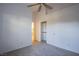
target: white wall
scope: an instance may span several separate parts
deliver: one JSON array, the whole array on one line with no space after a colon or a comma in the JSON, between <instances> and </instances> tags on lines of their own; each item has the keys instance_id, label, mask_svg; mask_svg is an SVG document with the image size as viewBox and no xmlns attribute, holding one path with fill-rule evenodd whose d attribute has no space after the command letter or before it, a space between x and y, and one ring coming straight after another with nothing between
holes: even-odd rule
<instances>
[{"instance_id":1,"label":"white wall","mask_svg":"<svg viewBox=\"0 0 79 59\"><path fill-rule=\"evenodd\" d=\"M31 40L32 42L32 33L31 35L32 31L31 29L32 27L31 28L32 22L32 14L30 13L32 13L30 8L27 7L27 4L1 4L0 8L2 9L2 15L1 13L2 17L2 34L1 33L0 35L2 35L2 40L1 38L0 41L1 42L0 45L0 53L2 53L17 49L25 47L31 45L32 44Z\"/></svg>"},{"instance_id":2,"label":"white wall","mask_svg":"<svg viewBox=\"0 0 79 59\"><path fill-rule=\"evenodd\" d=\"M51 44L61 48L63 48L74 52L79 53L79 46L78 48L79 42L79 4L77 5L73 5L75 6L69 7L64 9L53 13L52 15L52 19L50 20L48 20L48 25L47 28L48 26L47 33L48 31L47 36L48 41L47 39L48 44Z\"/></svg>"},{"instance_id":3,"label":"white wall","mask_svg":"<svg viewBox=\"0 0 79 59\"><path fill-rule=\"evenodd\" d=\"M2 41L1 43L2 39L2 8L0 8L0 48L1 46L2 48ZM0 6L1 7L2 7L1 3ZM0 53L1 51L1 47L0 49Z\"/></svg>"},{"instance_id":4,"label":"white wall","mask_svg":"<svg viewBox=\"0 0 79 59\"><path fill-rule=\"evenodd\" d=\"M64 9L53 12L51 12L47 15L43 15L41 12L41 17L39 14L38 19L39 17L38 24L40 25L40 22L46 20L47 22L47 43L61 48L72 51L78 53L79 53L79 46L78 48L79 42L79 4L78 4L65 8ZM38 31L36 32L40 34ZM40 26L38 27L40 28ZM40 35L39 36L40 38Z\"/></svg>"}]
</instances>

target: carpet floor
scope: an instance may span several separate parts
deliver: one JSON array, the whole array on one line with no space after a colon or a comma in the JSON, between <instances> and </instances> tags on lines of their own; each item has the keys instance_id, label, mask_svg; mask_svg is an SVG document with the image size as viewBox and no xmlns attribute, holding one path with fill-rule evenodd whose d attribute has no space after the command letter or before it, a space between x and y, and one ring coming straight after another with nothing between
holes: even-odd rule
<instances>
[{"instance_id":1,"label":"carpet floor","mask_svg":"<svg viewBox=\"0 0 79 59\"><path fill-rule=\"evenodd\" d=\"M43 42L41 42L30 46L19 49L13 51L3 54L3 56L79 56L79 54L66 50L60 48L47 44Z\"/></svg>"}]
</instances>

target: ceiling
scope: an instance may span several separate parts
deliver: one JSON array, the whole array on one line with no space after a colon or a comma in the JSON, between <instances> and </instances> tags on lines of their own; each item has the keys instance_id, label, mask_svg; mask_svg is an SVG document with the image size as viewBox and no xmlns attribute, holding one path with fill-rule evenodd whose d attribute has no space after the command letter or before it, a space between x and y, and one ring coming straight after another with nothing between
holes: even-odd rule
<instances>
[{"instance_id":1,"label":"ceiling","mask_svg":"<svg viewBox=\"0 0 79 59\"><path fill-rule=\"evenodd\" d=\"M49 3L47 4L53 7L52 11L54 12L55 11L60 10L64 8L66 8L73 5L77 4L78 3ZM32 7L33 12L35 12L39 9L38 8L39 5L35 6Z\"/></svg>"}]
</instances>

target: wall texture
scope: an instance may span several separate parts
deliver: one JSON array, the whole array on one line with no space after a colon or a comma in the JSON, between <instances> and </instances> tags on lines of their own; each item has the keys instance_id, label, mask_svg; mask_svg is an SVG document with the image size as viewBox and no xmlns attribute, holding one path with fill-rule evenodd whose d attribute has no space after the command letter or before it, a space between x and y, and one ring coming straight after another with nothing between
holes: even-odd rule
<instances>
[{"instance_id":1,"label":"wall texture","mask_svg":"<svg viewBox=\"0 0 79 59\"><path fill-rule=\"evenodd\" d=\"M39 34L37 37L38 38L40 39L38 40L42 40L40 38L40 29L38 31L38 28L40 28L40 24L41 21L45 21L46 19L47 23L47 39L46 39L48 44L54 45L61 48L72 51L78 53L79 53L79 46L78 48L79 42L79 4L75 4L77 5L70 6L61 10L60 10L53 12L52 11L46 15L43 14L45 13L41 13L35 18L39 18L35 20L37 21L36 22L39 22L37 23L36 23L37 29L36 27L37 31L36 30L37 34ZM39 26L37 26L38 24Z\"/></svg>"},{"instance_id":2,"label":"wall texture","mask_svg":"<svg viewBox=\"0 0 79 59\"><path fill-rule=\"evenodd\" d=\"M0 40L0 53L2 53L17 49L31 45L32 44L31 40L32 42L32 33L31 35L32 32L31 27L32 29L31 25L32 27L32 14L30 13L32 13L30 8L27 7L27 4L0 4L0 9L2 9L1 13L2 11L2 15L0 12L0 16L2 17L2 26L1 24L0 28L2 28L2 32L1 30L2 34L0 32L0 35L2 35L2 38ZM1 17L0 20L1 22Z\"/></svg>"}]
</instances>

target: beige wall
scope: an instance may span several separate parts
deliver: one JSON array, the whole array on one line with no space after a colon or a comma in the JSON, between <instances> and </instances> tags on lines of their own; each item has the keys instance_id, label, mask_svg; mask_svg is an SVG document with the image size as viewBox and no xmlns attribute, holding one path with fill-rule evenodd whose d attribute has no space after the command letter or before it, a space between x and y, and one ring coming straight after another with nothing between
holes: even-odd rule
<instances>
[{"instance_id":1,"label":"beige wall","mask_svg":"<svg viewBox=\"0 0 79 59\"><path fill-rule=\"evenodd\" d=\"M40 36L41 32L40 34L41 30L40 32L41 27L40 26L40 22L48 20L46 18L45 12L44 8L45 10L44 6L41 11L42 12L38 12L36 11L38 10L34 11L36 7L37 9L37 6L35 7L33 7L33 12L32 10L33 15L33 19L34 25L35 29L34 27L35 31L35 40L41 41L41 34Z\"/></svg>"}]
</instances>

